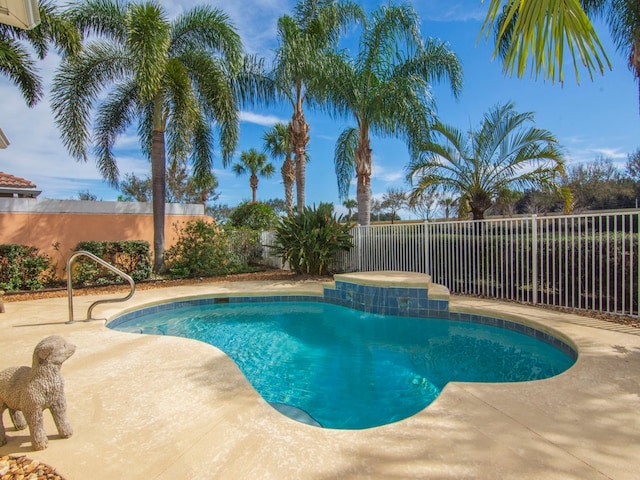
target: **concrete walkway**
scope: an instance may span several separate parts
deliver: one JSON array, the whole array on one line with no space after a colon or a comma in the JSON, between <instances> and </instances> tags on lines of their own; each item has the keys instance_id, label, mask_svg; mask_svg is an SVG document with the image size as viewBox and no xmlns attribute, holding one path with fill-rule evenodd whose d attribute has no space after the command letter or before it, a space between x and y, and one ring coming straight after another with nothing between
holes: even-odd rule
<instances>
[{"instance_id":1,"label":"concrete walkway","mask_svg":"<svg viewBox=\"0 0 640 480\"><path fill-rule=\"evenodd\" d=\"M70 439L59 439L48 411L45 416L50 445L45 451L32 452L27 431L14 431L5 412L8 443L0 448L0 455L26 455L55 467L68 480L154 479L163 480L202 479L414 479L640 479L640 337L620 330L615 324L516 305L477 299L452 297L450 308L525 319L555 330L572 340L579 348L579 360L568 372L548 380L513 384L450 383L435 402L414 417L391 425L356 431L322 429L300 424L276 412L253 390L235 364L216 348L190 339L129 334L106 329L102 321L67 323L67 298L9 303L0 318L0 369L15 365L29 365L34 345L48 334L59 334L78 346L75 354L63 365L70 419L75 431ZM154 301L187 295L276 291L321 293L319 282L284 282L215 284L141 291L125 304L99 305L93 314L107 318L124 309ZM77 316L83 315L95 297L78 297L75 301Z\"/></svg>"}]
</instances>

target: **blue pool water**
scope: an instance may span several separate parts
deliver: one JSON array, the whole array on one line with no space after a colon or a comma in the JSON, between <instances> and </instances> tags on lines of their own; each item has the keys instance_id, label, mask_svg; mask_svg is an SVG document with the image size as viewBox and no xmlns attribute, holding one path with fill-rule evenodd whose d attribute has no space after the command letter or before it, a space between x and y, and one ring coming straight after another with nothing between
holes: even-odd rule
<instances>
[{"instance_id":1,"label":"blue pool water","mask_svg":"<svg viewBox=\"0 0 640 480\"><path fill-rule=\"evenodd\" d=\"M276 302L272 303L240 303L193 306L145 314L128 320L112 322L112 327L120 331L179 336L196 339L218 347L234 360L247 378L264 399L289 416L327 428L359 429L390 423L413 415L434 401L448 381L493 382L515 382L548 378L567 370L575 362L571 356L546 342L515 331L477 323L428 318L396 317L367 313L321 302Z\"/></svg>"}]
</instances>

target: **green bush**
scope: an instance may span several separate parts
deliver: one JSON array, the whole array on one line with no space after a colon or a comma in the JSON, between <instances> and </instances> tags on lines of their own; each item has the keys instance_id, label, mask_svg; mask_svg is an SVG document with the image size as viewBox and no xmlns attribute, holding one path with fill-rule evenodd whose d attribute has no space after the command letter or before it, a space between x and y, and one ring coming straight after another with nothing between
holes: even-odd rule
<instances>
[{"instance_id":1,"label":"green bush","mask_svg":"<svg viewBox=\"0 0 640 480\"><path fill-rule=\"evenodd\" d=\"M212 223L199 220L189 222L180 230L177 243L165 252L165 259L169 275L175 278L186 278L215 276L241 272L248 270L246 262L234 249L236 238Z\"/></svg>"},{"instance_id":2,"label":"green bush","mask_svg":"<svg viewBox=\"0 0 640 480\"><path fill-rule=\"evenodd\" d=\"M253 230L260 231L271 230L277 225L278 217L274 211L270 206L263 203L256 202L256 203L245 202L236 207L229 217L230 224L234 227L246 227Z\"/></svg>"},{"instance_id":3,"label":"green bush","mask_svg":"<svg viewBox=\"0 0 640 480\"><path fill-rule=\"evenodd\" d=\"M53 263L48 255L39 253L39 251L36 247L14 244L4 244L0 246L0 289L7 291L30 290L38 290L54 284L57 264Z\"/></svg>"},{"instance_id":4,"label":"green bush","mask_svg":"<svg viewBox=\"0 0 640 480\"><path fill-rule=\"evenodd\" d=\"M262 260L262 245L260 239L261 235L261 231L253 230L246 227L238 228L225 228L225 233L229 238L229 246L233 254L238 256L244 264L259 264Z\"/></svg>"},{"instance_id":5,"label":"green bush","mask_svg":"<svg viewBox=\"0 0 640 480\"><path fill-rule=\"evenodd\" d=\"M339 252L348 250L353 247L349 224L343 223L334 215L332 203L321 203L318 208L305 207L303 213L281 219L280 223L276 228L276 245L274 249L275 254L282 257L284 263L288 261L291 269L298 273L302 273L318 275L329 273L332 266Z\"/></svg>"},{"instance_id":6,"label":"green bush","mask_svg":"<svg viewBox=\"0 0 640 480\"><path fill-rule=\"evenodd\" d=\"M150 247L147 241L137 240L139 241L89 241L79 242L76 247L76 251L81 250L88 251L132 277L134 281L147 280L151 275L151 260ZM79 256L75 262L72 277L74 284L85 286L123 283L124 279L90 259Z\"/></svg>"}]
</instances>

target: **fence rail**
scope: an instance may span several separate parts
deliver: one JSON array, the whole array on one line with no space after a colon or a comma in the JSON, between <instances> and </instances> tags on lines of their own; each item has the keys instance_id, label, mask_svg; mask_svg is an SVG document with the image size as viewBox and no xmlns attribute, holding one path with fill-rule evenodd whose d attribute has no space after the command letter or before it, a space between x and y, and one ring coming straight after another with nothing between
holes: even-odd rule
<instances>
[{"instance_id":1,"label":"fence rail","mask_svg":"<svg viewBox=\"0 0 640 480\"><path fill-rule=\"evenodd\" d=\"M434 282L447 286L452 293L471 294L521 302L600 311L609 313L640 316L640 269L638 265L640 210L623 212L544 217L533 216L508 219L494 219L479 221L455 221L363 227L353 227L353 249L341 255L334 269L340 271L396 270L429 273ZM269 255L269 246L273 240L273 235L263 234L266 258L275 266L281 266L281 261Z\"/></svg>"}]
</instances>

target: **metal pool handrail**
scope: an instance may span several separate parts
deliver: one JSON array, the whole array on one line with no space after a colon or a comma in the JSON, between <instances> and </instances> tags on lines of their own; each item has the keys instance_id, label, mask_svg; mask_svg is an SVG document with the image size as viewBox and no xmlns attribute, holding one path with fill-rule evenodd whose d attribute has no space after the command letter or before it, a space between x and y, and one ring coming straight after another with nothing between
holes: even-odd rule
<instances>
[{"instance_id":1,"label":"metal pool handrail","mask_svg":"<svg viewBox=\"0 0 640 480\"><path fill-rule=\"evenodd\" d=\"M111 299L105 299L96 301L90 305L87 314L87 318L82 321L92 320L92 312L95 306L104 303L122 302L131 298L135 292L135 284L133 279L128 275L102 259L87 251L80 250L73 253L69 258L67 262L67 280L68 302L69 319L66 323L70 324L75 323L73 309L72 267L73 261L80 256L85 256L96 262L128 281L131 287L131 291L126 297Z\"/></svg>"}]
</instances>

